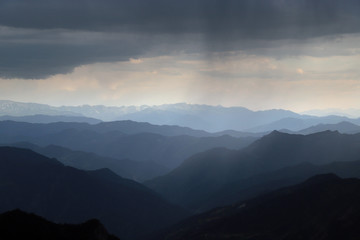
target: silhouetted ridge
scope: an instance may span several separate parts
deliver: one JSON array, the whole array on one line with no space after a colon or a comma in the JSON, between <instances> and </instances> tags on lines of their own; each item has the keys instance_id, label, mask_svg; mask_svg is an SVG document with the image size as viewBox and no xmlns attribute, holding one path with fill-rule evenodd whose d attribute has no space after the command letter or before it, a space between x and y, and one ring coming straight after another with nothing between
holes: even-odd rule
<instances>
[{"instance_id":1,"label":"silhouetted ridge","mask_svg":"<svg viewBox=\"0 0 360 240\"><path fill-rule=\"evenodd\" d=\"M336 175L337 174L331 173L327 173L329 174L322 174L316 175L310 178L303 183L306 184L320 184L327 183L331 182L332 183L341 181L341 178Z\"/></svg>"},{"instance_id":2,"label":"silhouetted ridge","mask_svg":"<svg viewBox=\"0 0 360 240\"><path fill-rule=\"evenodd\" d=\"M44 240L114 240L119 239L114 236L109 235L104 226L96 219L89 220L84 223L75 225L65 224L56 224L34 214L26 213L18 209L0 214L0 239L5 240L31 239Z\"/></svg>"},{"instance_id":3,"label":"silhouetted ridge","mask_svg":"<svg viewBox=\"0 0 360 240\"><path fill-rule=\"evenodd\" d=\"M324 131L323 131L315 133L309 134L312 135L321 137L326 136L337 136L342 134L339 131L335 130L326 130Z\"/></svg>"},{"instance_id":4,"label":"silhouetted ridge","mask_svg":"<svg viewBox=\"0 0 360 240\"><path fill-rule=\"evenodd\" d=\"M299 131L298 132L298 133L303 134L310 134L327 130L335 131L335 130L341 133L352 134L359 133L360 131L360 126L350 122L346 121L341 121L341 122L334 124L320 124L303 129Z\"/></svg>"},{"instance_id":5,"label":"silhouetted ridge","mask_svg":"<svg viewBox=\"0 0 360 240\"><path fill-rule=\"evenodd\" d=\"M273 130L270 134L267 135L270 136L275 136L285 134L277 130Z\"/></svg>"},{"instance_id":6,"label":"silhouetted ridge","mask_svg":"<svg viewBox=\"0 0 360 240\"><path fill-rule=\"evenodd\" d=\"M274 130L270 133L255 141L246 148L251 151L255 151L258 153L261 151L276 147L276 149L285 148L288 146L296 144L303 139L303 135L290 134Z\"/></svg>"},{"instance_id":7,"label":"silhouetted ridge","mask_svg":"<svg viewBox=\"0 0 360 240\"><path fill-rule=\"evenodd\" d=\"M32 151L27 149L18 148L10 147L0 147L0 154L2 162L9 164L17 164L21 163L23 167L30 166L34 166L42 164L47 164L63 166L60 162L55 159L50 159ZM12 160L16 158L16 162Z\"/></svg>"}]
</instances>

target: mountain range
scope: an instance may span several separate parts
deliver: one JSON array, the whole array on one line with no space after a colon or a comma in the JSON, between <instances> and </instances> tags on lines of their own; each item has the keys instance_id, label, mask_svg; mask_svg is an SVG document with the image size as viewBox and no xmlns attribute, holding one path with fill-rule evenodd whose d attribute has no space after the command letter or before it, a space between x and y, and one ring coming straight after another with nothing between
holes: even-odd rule
<instances>
[{"instance_id":1,"label":"mountain range","mask_svg":"<svg viewBox=\"0 0 360 240\"><path fill-rule=\"evenodd\" d=\"M55 222L80 223L93 218L99 219L109 231L123 239L132 239L137 236L148 233L184 218L188 214L180 208L169 203L151 190L136 182L122 178L107 169L92 171L85 171L65 166L56 160L45 157L29 150L9 147L0 147L0 213L18 208L24 211L34 213Z\"/></svg>"},{"instance_id":2,"label":"mountain range","mask_svg":"<svg viewBox=\"0 0 360 240\"><path fill-rule=\"evenodd\" d=\"M293 184L297 184L315 175L319 174L334 173L345 178L360 178L360 160L354 161L342 161L321 165L312 164L307 162L300 163L296 165L282 168L278 170L267 172L262 174L258 174L248 178L239 180L223 186L219 191L217 191L204 202L198 210L200 212L212 209L213 208L232 204L241 200L245 200L277 189L283 187L289 186Z\"/></svg>"},{"instance_id":3,"label":"mountain range","mask_svg":"<svg viewBox=\"0 0 360 240\"><path fill-rule=\"evenodd\" d=\"M319 124L334 124L342 121L346 121L360 125L360 120L357 118L350 118L343 116L326 116L320 117L300 114L286 110L278 109L259 111L253 111L243 107L229 107L189 104L182 103L153 106L123 106L115 107L82 105L84 106L66 106L56 107L42 104L30 103L24 103L2 100L0 103L0 116L6 115L16 117L35 118L27 115L35 115L39 114L55 116L80 116L90 118L82 120L88 122L94 122L96 118L105 121L130 120L141 122L146 122L158 125L176 125L189 128L207 131L212 133L233 130L245 132L268 132L274 130L279 130L285 128L292 131L297 131Z\"/></svg>"},{"instance_id":4,"label":"mountain range","mask_svg":"<svg viewBox=\"0 0 360 240\"><path fill-rule=\"evenodd\" d=\"M228 108L220 106L214 106L190 104L181 103L175 104L169 104L157 106L122 106L118 107L96 106L82 105L84 106L66 106L56 107L43 104L29 103L24 103L2 100L0 103L0 115L20 116L41 114L48 115L62 115L83 116L98 119L105 121L126 120L131 120L139 122L147 122L159 125L176 125L214 132L226 130L240 130L264 124L288 117L299 117L300 115L290 111L284 110L275 110L259 111L255 112L243 107L232 107Z\"/></svg>"},{"instance_id":5,"label":"mountain range","mask_svg":"<svg viewBox=\"0 0 360 240\"><path fill-rule=\"evenodd\" d=\"M340 161L355 161L360 159L360 134L350 135L328 131L307 135L300 135L288 134L274 131L241 150L231 150L223 148L214 149L197 154L184 161L180 166L169 173L163 176L158 177L145 183L149 187L156 191L170 201L198 212L216 206L220 197L222 199L233 199L230 195L237 191L247 187L246 181L257 175L259 175L304 163L308 163L316 165L322 165ZM238 193L237 197L241 198Z\"/></svg>"},{"instance_id":6,"label":"mountain range","mask_svg":"<svg viewBox=\"0 0 360 240\"><path fill-rule=\"evenodd\" d=\"M271 123L259 126L252 128L246 130L252 132L269 132L275 130L281 130L286 129L295 132L301 131L304 129L323 124L324 125L335 125L342 122L347 122L356 125L360 125L360 118L352 119L346 117L338 116L328 116L324 117L319 117L297 118L287 118L281 119ZM326 130L331 130L329 129L323 129Z\"/></svg>"},{"instance_id":7,"label":"mountain range","mask_svg":"<svg viewBox=\"0 0 360 240\"><path fill-rule=\"evenodd\" d=\"M43 147L37 146L37 145L25 142L18 142L20 143L8 144L4 144L7 146L11 146L28 149L50 158L55 158L65 165L84 170L95 170L103 168L107 168L110 169L120 176L140 182L154 178L154 177L166 174L170 170L163 166L150 161L145 161L141 162L128 159L119 159L101 156L94 153L80 151L76 151L66 148L54 145L50 145Z\"/></svg>"},{"instance_id":8,"label":"mountain range","mask_svg":"<svg viewBox=\"0 0 360 240\"><path fill-rule=\"evenodd\" d=\"M298 131L297 133L305 135L328 130L333 131L337 131L341 133L349 134L353 134L360 133L360 126L352 123L350 122L343 121L336 124L320 124Z\"/></svg>"},{"instance_id":9,"label":"mountain range","mask_svg":"<svg viewBox=\"0 0 360 240\"><path fill-rule=\"evenodd\" d=\"M351 118L355 118L358 116L360 116L360 109L351 108L345 109L331 108L329 109L314 109L302 112L301 114L319 116L325 116L334 115L345 116Z\"/></svg>"},{"instance_id":10,"label":"mountain range","mask_svg":"<svg viewBox=\"0 0 360 240\"><path fill-rule=\"evenodd\" d=\"M155 106L108 107L104 106L68 106L56 107L38 104L0 101L0 229L0 236L15 236L14 228L24 229L38 238L51 239L65 235L70 239L117 239L108 232L122 239L246 239L254 240L301 239L358 239L360 232L357 227L360 217L359 192L360 180L343 178L360 178L360 119L337 116L314 117L283 110L252 111L246 108L183 104L174 104ZM45 227L52 231L42 232Z\"/></svg>"},{"instance_id":11,"label":"mountain range","mask_svg":"<svg viewBox=\"0 0 360 240\"><path fill-rule=\"evenodd\" d=\"M18 122L39 123L46 123L65 122L78 122L83 123L96 124L101 122L102 121L97 119L86 117L81 116L61 115L45 115L37 114L35 115L15 116L7 116L9 115L0 116L0 121L14 121Z\"/></svg>"},{"instance_id":12,"label":"mountain range","mask_svg":"<svg viewBox=\"0 0 360 240\"><path fill-rule=\"evenodd\" d=\"M179 127L161 126L156 126L150 125L147 128L149 132L142 132L142 126L147 126L149 124L131 122L130 121L101 123L93 125L82 123L67 123L63 122L46 124L36 124L8 121L0 122L0 144L10 144L18 142L29 142L41 146L55 145L78 151L90 152L103 156L118 159L128 159L138 161L150 161L169 169L176 167L185 159L196 153L216 147L224 147L232 149L239 149L248 145L257 138L252 137L238 138L226 135L214 137L196 137L182 134ZM149 131L158 132L164 131L170 136L160 135ZM185 128L185 132L190 132L193 130ZM173 136L176 132L181 135Z\"/></svg>"},{"instance_id":13,"label":"mountain range","mask_svg":"<svg viewBox=\"0 0 360 240\"><path fill-rule=\"evenodd\" d=\"M190 240L215 239L264 240L290 240L294 239L305 240L336 240L340 239L349 240L359 239L360 233L358 226L360 215L360 179L342 179L333 174L316 175L301 184L274 191L264 195L228 206L214 209L203 214L194 216L148 239L162 239L175 240L186 239Z\"/></svg>"}]
</instances>

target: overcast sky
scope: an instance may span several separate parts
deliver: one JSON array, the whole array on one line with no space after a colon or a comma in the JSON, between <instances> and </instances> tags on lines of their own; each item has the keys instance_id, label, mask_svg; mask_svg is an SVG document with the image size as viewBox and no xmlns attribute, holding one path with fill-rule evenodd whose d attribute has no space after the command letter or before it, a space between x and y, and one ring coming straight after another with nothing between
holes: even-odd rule
<instances>
[{"instance_id":1,"label":"overcast sky","mask_svg":"<svg viewBox=\"0 0 360 240\"><path fill-rule=\"evenodd\" d=\"M282 108L297 111L327 108L360 108L360 1L355 0L77 0L0 0L0 99L58 105L102 104L107 105L153 105L182 102L230 106L243 106L252 109Z\"/></svg>"}]
</instances>

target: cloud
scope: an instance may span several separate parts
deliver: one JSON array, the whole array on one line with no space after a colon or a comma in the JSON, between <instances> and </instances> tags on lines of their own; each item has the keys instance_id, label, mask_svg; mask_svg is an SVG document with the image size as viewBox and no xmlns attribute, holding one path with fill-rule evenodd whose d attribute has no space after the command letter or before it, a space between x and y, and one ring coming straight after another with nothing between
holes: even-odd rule
<instances>
[{"instance_id":1,"label":"cloud","mask_svg":"<svg viewBox=\"0 0 360 240\"><path fill-rule=\"evenodd\" d=\"M4 78L15 78L34 79L45 78L52 75L71 72L75 67L98 62L128 61L132 57L136 57L147 48L139 49L138 45L145 45L148 39L137 37L137 41L132 35L126 34L116 34L104 35L97 32L72 31L60 30L44 30L24 29L2 28L0 31L0 76Z\"/></svg>"},{"instance_id":2,"label":"cloud","mask_svg":"<svg viewBox=\"0 0 360 240\"><path fill-rule=\"evenodd\" d=\"M0 24L20 28L53 29L67 29L105 31L127 30L154 33L174 33L201 32L221 37L220 33L224 34L245 36L253 38L263 37L268 38L275 38L292 37L301 38L319 36L326 34L358 32L360 27L358 25L359 17L358 15L360 4L357 0L289 0L285 1L281 0L196 0L170 0L166 1L162 0L79 0L75 1L67 0L2 0L0 4Z\"/></svg>"},{"instance_id":3,"label":"cloud","mask_svg":"<svg viewBox=\"0 0 360 240\"><path fill-rule=\"evenodd\" d=\"M171 55L175 52L195 52L204 54L216 52L223 52L243 50L249 53L273 56L277 55L298 54L311 49L302 49L301 45L316 38L360 33L360 2L356 0L286 0L195 0L167 0L79 0L75 1L65 0L1 0L0 6L0 32L0 76L7 78L45 78L51 75L71 72L77 66L99 62L129 61L151 56ZM313 54L325 54L326 50L316 49ZM296 44L296 49L289 46Z\"/></svg>"},{"instance_id":4,"label":"cloud","mask_svg":"<svg viewBox=\"0 0 360 240\"><path fill-rule=\"evenodd\" d=\"M217 53L213 57L214 61L210 64L198 53L142 58L142 64L133 64L129 60L110 63L98 63L76 67L72 73L55 75L43 80L29 80L14 79L10 81L0 79L0 96L5 99L28 102L37 102L55 105L75 105L88 104L95 105L99 104L110 105L153 105L182 102L232 106L244 106L254 109L281 108L303 111L311 108L346 107L357 107L360 100L359 92L360 88L360 71L357 64L360 60L360 55L352 56L316 57L300 56L281 59L252 55L247 55L241 52ZM299 75L295 70L300 67L307 72L303 75Z\"/></svg>"},{"instance_id":5,"label":"cloud","mask_svg":"<svg viewBox=\"0 0 360 240\"><path fill-rule=\"evenodd\" d=\"M138 59L130 58L129 61L134 64L139 64L143 62L143 60L142 59Z\"/></svg>"}]
</instances>

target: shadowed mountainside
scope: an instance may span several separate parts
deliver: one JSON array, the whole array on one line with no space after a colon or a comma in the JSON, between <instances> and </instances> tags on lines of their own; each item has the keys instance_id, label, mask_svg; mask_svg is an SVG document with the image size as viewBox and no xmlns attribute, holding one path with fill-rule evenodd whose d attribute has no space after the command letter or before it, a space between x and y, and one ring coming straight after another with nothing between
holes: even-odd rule
<instances>
[{"instance_id":1,"label":"shadowed mountainside","mask_svg":"<svg viewBox=\"0 0 360 240\"><path fill-rule=\"evenodd\" d=\"M169 169L150 161L145 161L141 162L128 159L118 159L100 156L94 153L70 150L70 149L54 145L50 145L45 147L40 147L31 143L21 142L22 143L7 144L5 145L29 149L50 158L55 158L65 165L84 170L95 170L103 168L107 168L110 169L120 176L126 178L140 182L151 179L158 176L163 175L169 172Z\"/></svg>"},{"instance_id":2,"label":"shadowed mountainside","mask_svg":"<svg viewBox=\"0 0 360 240\"><path fill-rule=\"evenodd\" d=\"M212 239L267 240L290 240L294 239L305 240L354 240L360 238L360 232L358 225L360 218L360 179L342 179L333 174L314 176L301 184L285 188L245 201L233 205L215 209L206 213L192 217L170 228L152 239L166 239L170 240L185 239L191 240Z\"/></svg>"},{"instance_id":3,"label":"shadowed mountainside","mask_svg":"<svg viewBox=\"0 0 360 240\"><path fill-rule=\"evenodd\" d=\"M133 181L121 178L109 170L105 169L94 171L83 171L70 167L66 167L54 159L50 159L29 150L6 147L0 147L0 212L8 211L17 208L34 213L56 222L78 223L93 218L97 218L105 225L108 230L123 239L128 239L140 234L144 234L175 222L186 215L182 209L170 204L149 189Z\"/></svg>"},{"instance_id":4,"label":"shadowed mountainside","mask_svg":"<svg viewBox=\"0 0 360 240\"><path fill-rule=\"evenodd\" d=\"M254 176L268 172L275 171L285 167L294 166L304 162L321 165L337 161L354 161L359 159L360 153L360 134L354 135L341 134L337 132L327 131L309 135L294 135L282 133L275 131L258 140L243 150L214 149L195 155L184 161L184 163L168 174L146 182L146 185L163 195L166 199L196 211L200 211L221 189L234 187L233 191L236 191L236 183Z\"/></svg>"},{"instance_id":5,"label":"shadowed mountainside","mask_svg":"<svg viewBox=\"0 0 360 240\"><path fill-rule=\"evenodd\" d=\"M340 177L349 178L354 178L352 177L360 178L360 160L357 161L333 162L329 164L321 165L316 165L306 162L294 166L282 168L278 170L257 175L228 184L212 195L205 201L203 201L198 211L205 211L216 207L228 205L241 200L245 200L270 191L302 182L314 175L330 173L334 173Z\"/></svg>"}]
</instances>

